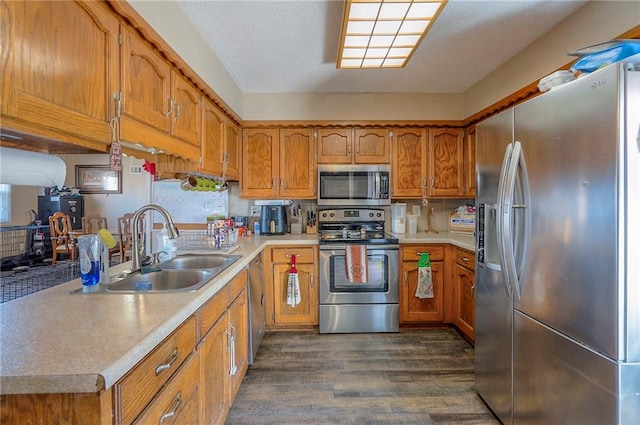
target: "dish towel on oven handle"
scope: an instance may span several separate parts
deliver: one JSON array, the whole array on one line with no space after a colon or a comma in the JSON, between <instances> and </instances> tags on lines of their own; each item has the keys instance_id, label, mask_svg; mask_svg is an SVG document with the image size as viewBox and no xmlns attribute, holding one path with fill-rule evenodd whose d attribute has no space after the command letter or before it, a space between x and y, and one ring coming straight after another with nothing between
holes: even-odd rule
<instances>
[{"instance_id":1,"label":"dish towel on oven handle","mask_svg":"<svg viewBox=\"0 0 640 425\"><path fill-rule=\"evenodd\" d=\"M291 307L296 307L301 301L301 300L298 271L296 265L296 255L292 253L291 258L291 266L288 278L287 287L287 304Z\"/></svg>"},{"instance_id":2,"label":"dish towel on oven handle","mask_svg":"<svg viewBox=\"0 0 640 425\"><path fill-rule=\"evenodd\" d=\"M367 283L368 279L368 271L367 248L365 245L352 244L348 244L346 248L346 274L348 282L355 283Z\"/></svg>"},{"instance_id":3,"label":"dish towel on oven handle","mask_svg":"<svg viewBox=\"0 0 640 425\"><path fill-rule=\"evenodd\" d=\"M428 253L422 253L418 262L418 278L417 287L415 295L416 297L421 299L430 298L434 297L433 289L432 274L429 255Z\"/></svg>"}]
</instances>

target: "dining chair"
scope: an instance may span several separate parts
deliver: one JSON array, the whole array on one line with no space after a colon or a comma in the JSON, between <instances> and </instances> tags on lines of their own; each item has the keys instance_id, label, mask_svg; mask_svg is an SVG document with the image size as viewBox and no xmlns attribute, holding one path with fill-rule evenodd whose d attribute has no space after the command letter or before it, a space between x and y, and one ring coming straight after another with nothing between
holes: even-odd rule
<instances>
[{"instance_id":1,"label":"dining chair","mask_svg":"<svg viewBox=\"0 0 640 425\"><path fill-rule=\"evenodd\" d=\"M132 253L132 224L133 213L126 213L117 219L118 223L119 243L120 257L122 262L130 260ZM144 214L139 221L141 222L140 229L140 240L143 241L145 233L144 228Z\"/></svg>"},{"instance_id":2,"label":"dining chair","mask_svg":"<svg viewBox=\"0 0 640 425\"><path fill-rule=\"evenodd\" d=\"M99 230L104 229L108 229L108 225L106 217L100 215L96 213L91 213L82 217L82 229L84 234L97 234ZM109 260L111 261L114 255L120 255L120 248L117 243L116 246L109 249ZM124 261L121 256L119 261Z\"/></svg>"},{"instance_id":3,"label":"dining chair","mask_svg":"<svg viewBox=\"0 0 640 425\"><path fill-rule=\"evenodd\" d=\"M70 233L72 229L70 216L61 212L57 212L49 217L50 232L52 248L52 265L55 265L58 254L66 253L74 261L76 257L76 242Z\"/></svg>"}]
</instances>

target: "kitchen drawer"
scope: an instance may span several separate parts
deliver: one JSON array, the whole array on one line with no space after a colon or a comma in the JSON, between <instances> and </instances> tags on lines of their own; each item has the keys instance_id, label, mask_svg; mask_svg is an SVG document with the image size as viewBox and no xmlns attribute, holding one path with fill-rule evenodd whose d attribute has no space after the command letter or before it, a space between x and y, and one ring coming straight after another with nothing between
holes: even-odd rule
<instances>
[{"instance_id":1,"label":"kitchen drawer","mask_svg":"<svg viewBox=\"0 0 640 425\"><path fill-rule=\"evenodd\" d=\"M314 264L314 247L290 247L286 248L272 248L272 263L284 263L289 264L291 261L291 255L296 254L297 263L305 263Z\"/></svg>"},{"instance_id":2,"label":"kitchen drawer","mask_svg":"<svg viewBox=\"0 0 640 425\"><path fill-rule=\"evenodd\" d=\"M229 304L229 294L228 285L227 285L204 304L196 313L198 324L198 328L199 332L198 337L198 341L203 338L218 320L220 317L226 310Z\"/></svg>"},{"instance_id":3,"label":"kitchen drawer","mask_svg":"<svg viewBox=\"0 0 640 425\"><path fill-rule=\"evenodd\" d=\"M115 386L116 414L119 419L118 423L129 424L136 418L185 360L194 350L196 343L196 317L191 316L120 380Z\"/></svg>"},{"instance_id":4,"label":"kitchen drawer","mask_svg":"<svg viewBox=\"0 0 640 425\"><path fill-rule=\"evenodd\" d=\"M454 259L455 263L472 270L475 270L475 257L473 252L458 247L454 247Z\"/></svg>"},{"instance_id":5,"label":"kitchen drawer","mask_svg":"<svg viewBox=\"0 0 640 425\"><path fill-rule=\"evenodd\" d=\"M402 246L403 254L403 261L418 261L422 253L426 252L430 254L429 255L430 261L444 261L444 250L445 250L443 245L433 245L416 245Z\"/></svg>"},{"instance_id":6,"label":"kitchen drawer","mask_svg":"<svg viewBox=\"0 0 640 425\"><path fill-rule=\"evenodd\" d=\"M199 355L193 354L185 363L144 411L136 420L134 424L138 425L147 424L173 424L177 418L185 419L182 416L191 416L187 413L192 410L198 411ZM183 419L180 423L188 423Z\"/></svg>"},{"instance_id":7,"label":"kitchen drawer","mask_svg":"<svg viewBox=\"0 0 640 425\"><path fill-rule=\"evenodd\" d=\"M244 269L233 278L228 284L230 291L230 302L233 302L242 291L246 288L247 284L247 271L248 270Z\"/></svg>"}]
</instances>

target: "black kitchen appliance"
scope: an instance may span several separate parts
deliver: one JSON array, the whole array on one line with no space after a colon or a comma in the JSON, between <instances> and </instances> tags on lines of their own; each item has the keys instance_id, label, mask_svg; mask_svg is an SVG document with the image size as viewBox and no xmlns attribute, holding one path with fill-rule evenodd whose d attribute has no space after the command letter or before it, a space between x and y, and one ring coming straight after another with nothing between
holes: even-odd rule
<instances>
[{"instance_id":1,"label":"black kitchen appliance","mask_svg":"<svg viewBox=\"0 0 640 425\"><path fill-rule=\"evenodd\" d=\"M286 207L282 205L263 205L261 208L260 230L262 234L269 235L282 235L286 233L287 229Z\"/></svg>"}]
</instances>

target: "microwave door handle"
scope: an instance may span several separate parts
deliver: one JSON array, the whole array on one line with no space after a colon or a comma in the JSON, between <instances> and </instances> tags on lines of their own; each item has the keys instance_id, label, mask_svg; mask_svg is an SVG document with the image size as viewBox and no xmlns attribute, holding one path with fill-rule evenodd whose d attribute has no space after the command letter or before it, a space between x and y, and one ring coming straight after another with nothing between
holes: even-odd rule
<instances>
[{"instance_id":1,"label":"microwave door handle","mask_svg":"<svg viewBox=\"0 0 640 425\"><path fill-rule=\"evenodd\" d=\"M380 172L375 172L375 192L373 198L374 199L379 199L380 197L381 187Z\"/></svg>"},{"instance_id":2,"label":"microwave door handle","mask_svg":"<svg viewBox=\"0 0 640 425\"><path fill-rule=\"evenodd\" d=\"M372 199L374 195L375 189L375 181L374 177L371 173L367 173L367 199Z\"/></svg>"}]
</instances>

